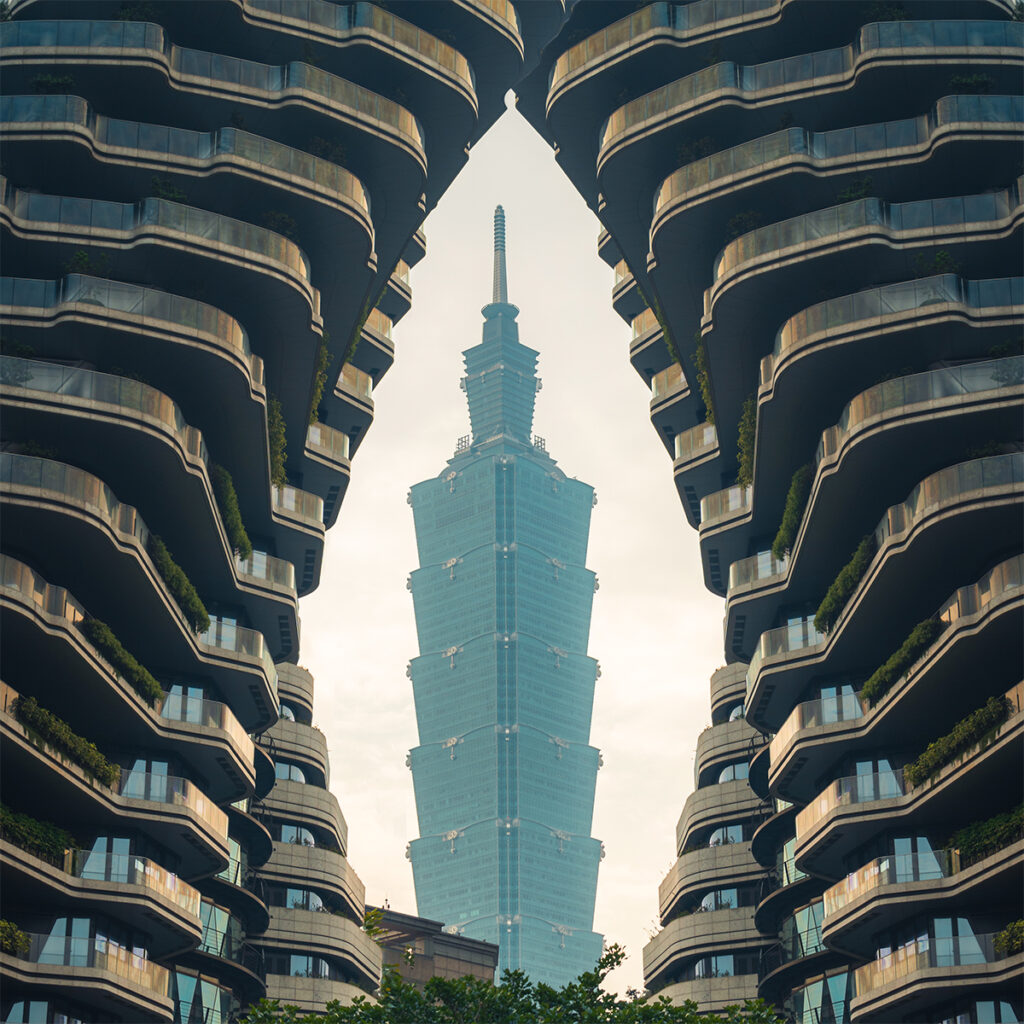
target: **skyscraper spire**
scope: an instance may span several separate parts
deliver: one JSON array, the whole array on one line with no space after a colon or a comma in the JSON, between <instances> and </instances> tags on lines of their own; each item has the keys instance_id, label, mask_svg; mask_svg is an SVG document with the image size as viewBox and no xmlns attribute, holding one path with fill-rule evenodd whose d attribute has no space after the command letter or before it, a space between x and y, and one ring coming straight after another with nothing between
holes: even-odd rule
<instances>
[{"instance_id":1,"label":"skyscraper spire","mask_svg":"<svg viewBox=\"0 0 1024 1024\"><path fill-rule=\"evenodd\" d=\"M505 220L503 207L499 205L495 208L494 219L494 243L492 303L508 303L507 277L505 250Z\"/></svg>"}]
</instances>

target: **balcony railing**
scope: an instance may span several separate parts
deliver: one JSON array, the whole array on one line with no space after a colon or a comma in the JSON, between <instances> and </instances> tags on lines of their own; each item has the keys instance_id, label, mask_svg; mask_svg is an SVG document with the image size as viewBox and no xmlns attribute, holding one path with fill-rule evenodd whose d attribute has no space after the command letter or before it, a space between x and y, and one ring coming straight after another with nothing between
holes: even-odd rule
<instances>
[{"instance_id":1,"label":"balcony railing","mask_svg":"<svg viewBox=\"0 0 1024 1024\"><path fill-rule=\"evenodd\" d=\"M267 65L234 57L174 46L166 37L162 27L152 23L108 21L44 21L11 22L0 25L0 46L23 48L37 47L50 51L56 48L98 51L115 49L157 52L169 69L183 76L240 88L250 92L278 93L290 90L301 90L318 94L335 107L342 107L385 124L408 138L417 149L423 150L423 131L417 119L404 107L369 90L304 63L295 62L282 66ZM308 10L308 3L299 8L292 4L292 11Z\"/></svg>"},{"instance_id":2,"label":"balcony railing","mask_svg":"<svg viewBox=\"0 0 1024 1024\"><path fill-rule=\"evenodd\" d=\"M350 363L345 363L342 367L337 383L344 390L367 399L372 399L373 379L369 374L357 368Z\"/></svg>"},{"instance_id":3,"label":"balcony railing","mask_svg":"<svg viewBox=\"0 0 1024 1024\"><path fill-rule=\"evenodd\" d=\"M235 558L235 568L240 577L284 587L292 591L295 591L295 571L292 563L260 551L254 551L248 559Z\"/></svg>"},{"instance_id":4,"label":"balcony railing","mask_svg":"<svg viewBox=\"0 0 1024 1024\"><path fill-rule=\"evenodd\" d=\"M8 555L0 554L0 587L16 592L41 611L50 615L64 619L74 626L78 626L89 617L84 607L64 588L52 585L28 566Z\"/></svg>"},{"instance_id":5,"label":"balcony railing","mask_svg":"<svg viewBox=\"0 0 1024 1024\"><path fill-rule=\"evenodd\" d=\"M946 878L960 871L960 858L958 850L936 850L923 853L891 854L874 859L826 890L823 896L826 920L857 899L886 886Z\"/></svg>"},{"instance_id":6,"label":"balcony railing","mask_svg":"<svg viewBox=\"0 0 1024 1024\"><path fill-rule=\"evenodd\" d=\"M884 316L917 311L929 306L950 304L973 309L995 308L1024 305L1024 277L968 281L952 273L896 283L839 297L808 307L787 320L776 335L773 353L762 359L760 373L761 385L766 386L771 380L782 354L828 332L844 328L851 332L858 323L866 326Z\"/></svg>"},{"instance_id":7,"label":"balcony railing","mask_svg":"<svg viewBox=\"0 0 1024 1024\"><path fill-rule=\"evenodd\" d=\"M675 460L690 460L701 457L717 447L718 440L715 425L708 423L701 423L676 435L674 441L675 450L674 455Z\"/></svg>"},{"instance_id":8,"label":"balcony railing","mask_svg":"<svg viewBox=\"0 0 1024 1024\"><path fill-rule=\"evenodd\" d=\"M323 499L315 494L301 490L289 485L272 487L273 506L275 511L303 519L320 527L323 522Z\"/></svg>"},{"instance_id":9,"label":"balcony railing","mask_svg":"<svg viewBox=\"0 0 1024 1024\"><path fill-rule=\"evenodd\" d=\"M789 563L788 555L779 560L769 551L765 551L734 562L730 565L728 588L731 591L738 587L780 577L787 571Z\"/></svg>"},{"instance_id":10,"label":"balcony railing","mask_svg":"<svg viewBox=\"0 0 1024 1024\"><path fill-rule=\"evenodd\" d=\"M782 757L797 735L805 730L817 728L834 723L854 721L863 717L865 710L858 696L854 694L842 694L801 703L795 707L770 744L770 761L773 765L780 763Z\"/></svg>"},{"instance_id":11,"label":"balcony railing","mask_svg":"<svg viewBox=\"0 0 1024 1024\"><path fill-rule=\"evenodd\" d=\"M898 980L907 979L926 970L938 970L946 972L953 968L963 966L979 966L999 961L1009 954L997 952L994 944L995 934L982 934L973 936L922 937L856 969L854 975L856 997L860 998Z\"/></svg>"},{"instance_id":12,"label":"balcony railing","mask_svg":"<svg viewBox=\"0 0 1024 1024\"><path fill-rule=\"evenodd\" d=\"M815 133L802 128L789 128L716 153L680 168L663 182L655 204L655 214L678 197L688 197L718 180L746 171L751 171L787 157L802 156L817 161L856 156L864 160L893 149L919 146L930 141L940 128L987 123L1019 126L1024 117L1024 96L951 95L941 98L929 113L911 118Z\"/></svg>"},{"instance_id":13,"label":"balcony railing","mask_svg":"<svg viewBox=\"0 0 1024 1024\"><path fill-rule=\"evenodd\" d=\"M975 584L960 588L939 608L936 616L945 627L951 626L960 618L976 614L1004 595L1020 589L1024 586L1024 555L1017 555L999 564L987 573Z\"/></svg>"},{"instance_id":14,"label":"balcony railing","mask_svg":"<svg viewBox=\"0 0 1024 1024\"><path fill-rule=\"evenodd\" d=\"M399 259L396 264L391 276L391 278L400 282L408 288L410 285L410 268L404 260Z\"/></svg>"},{"instance_id":15,"label":"balcony railing","mask_svg":"<svg viewBox=\"0 0 1024 1024\"><path fill-rule=\"evenodd\" d=\"M230 707L222 702L179 694L171 692L165 695L160 707L160 717L171 722L181 722L219 730L228 735L241 752L246 764L251 765L254 754L254 743L238 721Z\"/></svg>"},{"instance_id":16,"label":"balcony railing","mask_svg":"<svg viewBox=\"0 0 1024 1024\"><path fill-rule=\"evenodd\" d=\"M211 615L211 627L203 633L198 634L197 639L199 643L218 652L237 653L260 661L268 677L276 703L278 690L277 672L272 658L267 648L264 636L258 631L238 625L233 620Z\"/></svg>"},{"instance_id":17,"label":"balcony railing","mask_svg":"<svg viewBox=\"0 0 1024 1024\"><path fill-rule=\"evenodd\" d=\"M797 652L806 653L824 642L826 636L814 627L814 615L809 615L782 626L771 629L762 633L747 669L747 699L749 703L752 686L757 677L764 659L786 653Z\"/></svg>"},{"instance_id":18,"label":"balcony railing","mask_svg":"<svg viewBox=\"0 0 1024 1024\"><path fill-rule=\"evenodd\" d=\"M710 526L716 521L733 515L738 512L749 508L751 503L753 490L752 486L743 487L736 485L703 497L700 504L701 514L701 526Z\"/></svg>"},{"instance_id":19,"label":"balcony railing","mask_svg":"<svg viewBox=\"0 0 1024 1024\"><path fill-rule=\"evenodd\" d=\"M191 916L198 918L201 899L199 891L176 875L150 859L133 854L103 854L88 850L65 850L63 862L63 871L71 876L87 880L105 881L141 887L175 904Z\"/></svg>"},{"instance_id":20,"label":"balcony railing","mask_svg":"<svg viewBox=\"0 0 1024 1024\"><path fill-rule=\"evenodd\" d=\"M614 269L614 279L613 288L617 288L625 282L633 280L633 274L625 259L618 261Z\"/></svg>"},{"instance_id":21,"label":"balcony railing","mask_svg":"<svg viewBox=\"0 0 1024 1024\"><path fill-rule=\"evenodd\" d=\"M94 969L115 976L128 986L141 989L160 997L168 996L169 976L168 969L155 963L133 949L122 946L102 935L81 938L29 933L30 949L19 958L41 965Z\"/></svg>"},{"instance_id":22,"label":"balcony railing","mask_svg":"<svg viewBox=\"0 0 1024 1024\"><path fill-rule=\"evenodd\" d=\"M840 778L830 783L822 793L796 814L795 829L798 842L812 830L826 817L838 808L843 807L897 798L906 794L909 788L905 781L903 769L892 769L886 771Z\"/></svg>"},{"instance_id":23,"label":"balcony railing","mask_svg":"<svg viewBox=\"0 0 1024 1024\"><path fill-rule=\"evenodd\" d=\"M347 461L350 456L350 439L346 433L318 422L310 425L307 434L307 443L320 454L333 461Z\"/></svg>"},{"instance_id":24,"label":"balcony railing","mask_svg":"<svg viewBox=\"0 0 1024 1024\"><path fill-rule=\"evenodd\" d=\"M132 150L165 160L171 157L210 162L218 157L229 156L309 182L324 192L343 196L370 215L369 196L358 178L339 165L275 141L231 127L220 128L210 132L200 132L154 124L114 119L96 113L85 99L74 95L6 96L0 100L0 124L32 124L37 129L45 125L77 125L87 129L100 146Z\"/></svg>"},{"instance_id":25,"label":"balcony railing","mask_svg":"<svg viewBox=\"0 0 1024 1024\"><path fill-rule=\"evenodd\" d=\"M369 313L364 324L365 328L378 335L390 340L392 337L392 321L388 316L374 307Z\"/></svg>"},{"instance_id":26,"label":"balcony railing","mask_svg":"<svg viewBox=\"0 0 1024 1024\"><path fill-rule=\"evenodd\" d=\"M660 321L654 311L648 307L631 320L632 330L632 336L633 342L647 333L662 329ZM676 364L681 377L683 371ZM666 373L670 372L672 368L661 372ZM685 377L683 377L683 383L685 383Z\"/></svg>"},{"instance_id":27,"label":"balcony railing","mask_svg":"<svg viewBox=\"0 0 1024 1024\"><path fill-rule=\"evenodd\" d=\"M119 780L112 787L114 792L127 799L144 801L184 807L192 811L219 837L226 843L228 827L227 815L188 779L153 772L122 768Z\"/></svg>"}]
</instances>

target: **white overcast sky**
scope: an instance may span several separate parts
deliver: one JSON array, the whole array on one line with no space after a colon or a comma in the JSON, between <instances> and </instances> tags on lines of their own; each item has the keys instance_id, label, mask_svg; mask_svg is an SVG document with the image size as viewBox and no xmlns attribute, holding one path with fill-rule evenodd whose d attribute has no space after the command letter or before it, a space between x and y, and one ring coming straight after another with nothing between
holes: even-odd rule
<instances>
[{"instance_id":1,"label":"white overcast sky","mask_svg":"<svg viewBox=\"0 0 1024 1024\"><path fill-rule=\"evenodd\" d=\"M349 860L366 884L368 901L414 913L415 897L406 843L418 835L411 777L404 758L418 740L407 662L418 653L408 574L417 567L413 520L406 498L410 485L438 474L470 424L461 388L462 350L480 342L481 308L490 299L492 210L500 202L506 210L510 300L519 306L520 341L539 350L542 384L534 427L564 472L594 485L600 499L592 520L587 566L599 575L588 653L600 660L591 742L603 751L605 765L598 775L593 835L607 846L598 884L595 929L626 946L630 957L611 980L616 988L642 987L642 948L657 917L657 886L674 860L675 822L691 789L694 743L709 717L708 678L722 658L722 602L703 588L696 533L687 525L672 480L672 464L648 419L649 391L627 361L630 330L611 308L612 271L595 254L599 224L557 166L551 151L518 114L509 110L474 150L468 164L426 222L427 256L412 272L413 308L395 329L396 362L375 393L375 421L353 462L352 479L337 524L328 535L320 588L302 602L301 662L316 676L315 721L328 737L334 790L349 824Z\"/></svg>"}]
</instances>

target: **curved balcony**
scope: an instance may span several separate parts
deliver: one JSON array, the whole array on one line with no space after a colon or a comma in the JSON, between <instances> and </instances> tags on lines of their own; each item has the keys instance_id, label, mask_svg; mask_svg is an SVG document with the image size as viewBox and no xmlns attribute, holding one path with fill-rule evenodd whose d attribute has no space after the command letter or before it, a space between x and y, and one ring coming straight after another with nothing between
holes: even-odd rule
<instances>
[{"instance_id":1,"label":"curved balcony","mask_svg":"<svg viewBox=\"0 0 1024 1024\"><path fill-rule=\"evenodd\" d=\"M752 908L742 907L691 914L671 920L643 949L643 965L645 984L650 988L657 989L660 981L668 978L681 960L732 952L737 948L760 946L764 939L754 926Z\"/></svg>"},{"instance_id":2,"label":"curved balcony","mask_svg":"<svg viewBox=\"0 0 1024 1024\"><path fill-rule=\"evenodd\" d=\"M792 838L793 822L796 812L794 805L788 801L777 797L761 798L755 815L756 827L751 840L751 851L754 858L765 867L770 869L778 863L779 851L783 849L788 838Z\"/></svg>"},{"instance_id":3,"label":"curved balcony","mask_svg":"<svg viewBox=\"0 0 1024 1024\"><path fill-rule=\"evenodd\" d=\"M713 716L722 708L741 700L745 697L746 683L746 664L736 662L731 664L722 666L715 670L710 679L710 696L711 710Z\"/></svg>"},{"instance_id":4,"label":"curved balcony","mask_svg":"<svg viewBox=\"0 0 1024 1024\"><path fill-rule=\"evenodd\" d=\"M253 744L228 705L213 701L165 695L150 707L109 663L79 628L90 616L84 607L64 588L53 586L22 562L0 554L0 602L4 608L3 628L10 652L5 663L7 672L23 673L26 679L45 666L52 666L67 682L67 688L46 694L47 705L58 714L77 714L87 733L95 738L137 735L140 728L148 731L155 745L180 752L207 781L212 798L232 798L253 788ZM79 698L85 693L90 698L83 704Z\"/></svg>"},{"instance_id":5,"label":"curved balcony","mask_svg":"<svg viewBox=\"0 0 1024 1024\"><path fill-rule=\"evenodd\" d=\"M249 869L260 867L271 857L273 842L268 826L269 816L264 804L253 797L245 797L227 806L231 832L246 849ZM236 885L238 881L237 875L232 874L233 865L229 862L228 875L224 880Z\"/></svg>"},{"instance_id":6,"label":"curved balcony","mask_svg":"<svg viewBox=\"0 0 1024 1024\"><path fill-rule=\"evenodd\" d=\"M138 954L134 949L122 946L105 937L83 939L28 933L30 945L27 952L19 956L2 953L0 959L9 985L19 982L41 987L48 986L71 998L80 997L99 1012L140 1014L147 1019L170 1023L174 1018L174 1008L169 992L169 973L167 969Z\"/></svg>"},{"instance_id":7,"label":"curved balcony","mask_svg":"<svg viewBox=\"0 0 1024 1024\"><path fill-rule=\"evenodd\" d=\"M185 671L193 671L197 659L218 678L224 692L239 698L231 704L247 727L252 720L267 724L267 718L277 718L276 670L261 633L213 617L211 629L197 636L157 571L148 552L150 533L136 508L122 503L100 479L75 467L35 457L0 453L0 470L8 527L21 529L22 545L32 547L47 576L58 566L75 593L93 593L99 585L101 565L106 576L116 573L120 581L116 596L104 589L103 619L112 618L120 636L146 636L154 663L177 664ZM243 691L236 672L248 677ZM249 689L255 675L259 681L256 692ZM230 669L230 681L222 679Z\"/></svg>"},{"instance_id":8,"label":"curved balcony","mask_svg":"<svg viewBox=\"0 0 1024 1024\"><path fill-rule=\"evenodd\" d=\"M963 536L1012 536L1019 523L1019 506L1024 475L1024 455L1017 453L974 460L948 467L923 479L902 503L889 507L875 529L876 554L827 638L814 627L813 617L762 633L748 669L747 714L759 727L780 729L792 703L827 658L831 671L839 672L851 661L866 668L872 657L882 661L885 649L894 649L911 626L914 609L926 610L929 595L949 589L956 580L976 570L977 561L986 557L976 544L970 552L957 550ZM890 598L891 579L900 579L900 604L895 609Z\"/></svg>"},{"instance_id":9,"label":"curved balcony","mask_svg":"<svg viewBox=\"0 0 1024 1024\"><path fill-rule=\"evenodd\" d=\"M824 892L823 935L828 942L867 957L874 956L874 936L897 926L916 912L924 913L968 912L976 907L1004 905L1020 888L1020 870L1024 860L1024 840L1019 840L968 866L961 866L960 851L940 849L924 853L889 855L873 859Z\"/></svg>"},{"instance_id":10,"label":"curved balcony","mask_svg":"<svg viewBox=\"0 0 1024 1024\"><path fill-rule=\"evenodd\" d=\"M357 345L350 358L352 365L369 375L376 386L393 363L395 350L392 335L393 324L389 317L376 308L371 308L365 320L360 327Z\"/></svg>"},{"instance_id":11,"label":"curved balcony","mask_svg":"<svg viewBox=\"0 0 1024 1024\"><path fill-rule=\"evenodd\" d=\"M274 756L280 756L290 761L296 760L311 767L324 778L329 777L329 762L326 736L321 730L313 726L281 718L261 738L262 743L267 746Z\"/></svg>"},{"instance_id":12,"label":"curved balcony","mask_svg":"<svg viewBox=\"0 0 1024 1024\"><path fill-rule=\"evenodd\" d=\"M884 827L912 826L923 820L941 820L944 815L959 815L968 801L975 816L998 811L1014 788L1020 792L1019 777L1015 776L1024 721L1017 705L1008 720L994 731L990 742L975 745L939 771L933 779L912 787L905 779L903 769L837 779L796 815L796 858L802 868L826 877L840 875L842 858Z\"/></svg>"},{"instance_id":13,"label":"curved balcony","mask_svg":"<svg viewBox=\"0 0 1024 1024\"><path fill-rule=\"evenodd\" d=\"M923 938L855 969L855 993L850 1004L850 1012L857 1019L882 1019L878 1015L890 1015L898 1005L900 1013L913 1013L937 998L953 999L964 992L981 993L988 986L1018 986L1024 966L1024 953L1006 954L995 950L993 933L967 937Z\"/></svg>"},{"instance_id":14,"label":"curved balcony","mask_svg":"<svg viewBox=\"0 0 1024 1024\"><path fill-rule=\"evenodd\" d=\"M800 983L831 968L839 966L843 963L841 955L829 950L822 940L820 923L821 903L819 898L818 902L807 905L783 921L779 930L779 940L763 950L759 967L759 997L778 1003Z\"/></svg>"},{"instance_id":15,"label":"curved balcony","mask_svg":"<svg viewBox=\"0 0 1024 1024\"><path fill-rule=\"evenodd\" d=\"M757 998L757 974L743 974L701 978L673 983L660 988L654 994L658 997L666 997L674 1004L681 1004L689 1000L696 1002L705 1012L724 1012L731 1006L742 1005L748 1000Z\"/></svg>"},{"instance_id":16,"label":"curved balcony","mask_svg":"<svg viewBox=\"0 0 1024 1024\"><path fill-rule=\"evenodd\" d=\"M631 320L632 335L629 350L631 364L647 385L652 388L652 420L659 429L664 429L663 417L667 416L670 424L675 421L681 411L677 408L689 394L689 388L677 359L672 353L662 325L653 309L646 307Z\"/></svg>"},{"instance_id":17,"label":"curved balcony","mask_svg":"<svg viewBox=\"0 0 1024 1024\"><path fill-rule=\"evenodd\" d=\"M372 422L374 410L373 392L374 382L372 376L350 363L344 363L338 376L333 391L334 402L330 405L332 417L343 416L341 427L350 436L352 454L354 454L362 435Z\"/></svg>"},{"instance_id":18,"label":"curved balcony","mask_svg":"<svg viewBox=\"0 0 1024 1024\"><path fill-rule=\"evenodd\" d=\"M703 782L702 776L706 773L713 774L717 769L746 755L750 755L765 742L763 737L749 724L743 718L733 721L710 726L704 729L697 737L694 769L695 777Z\"/></svg>"},{"instance_id":19,"label":"curved balcony","mask_svg":"<svg viewBox=\"0 0 1024 1024\"><path fill-rule=\"evenodd\" d=\"M659 913L663 922L672 919L681 902L712 888L727 887L758 881L763 877L763 869L752 857L749 843L736 843L696 849L680 856L659 886Z\"/></svg>"},{"instance_id":20,"label":"curved balcony","mask_svg":"<svg viewBox=\"0 0 1024 1024\"><path fill-rule=\"evenodd\" d=\"M204 897L202 910L203 930L199 945L184 959L183 965L196 968L206 976L212 975L223 984L229 985L243 1005L258 1001L266 995L266 987L262 977L262 957L247 939L241 920L231 914L227 909L214 904L212 900Z\"/></svg>"},{"instance_id":21,"label":"curved balcony","mask_svg":"<svg viewBox=\"0 0 1024 1024\"><path fill-rule=\"evenodd\" d=\"M303 667L285 662L276 666L278 674L281 699L293 705L299 705L308 713L312 715L314 683L312 675Z\"/></svg>"},{"instance_id":22,"label":"curved balcony","mask_svg":"<svg viewBox=\"0 0 1024 1024\"><path fill-rule=\"evenodd\" d=\"M686 800L676 827L677 852L683 853L693 832L750 817L758 806L759 802L744 779L711 785L694 791Z\"/></svg>"},{"instance_id":23,"label":"curved balcony","mask_svg":"<svg viewBox=\"0 0 1024 1024\"><path fill-rule=\"evenodd\" d=\"M969 714L977 697L977 690L965 691L960 682L982 656L993 679L1012 676L1019 652L1017 621L1024 599L1024 556L1017 556L990 569L977 583L959 589L935 612L943 631L898 682L871 708L857 696L832 697L796 705L771 744L771 788L797 799L809 799L815 794L815 783L831 764L860 748L890 749L910 741L927 744L931 717L928 709L941 705L950 713Z\"/></svg>"},{"instance_id":24,"label":"curved balcony","mask_svg":"<svg viewBox=\"0 0 1024 1024\"><path fill-rule=\"evenodd\" d=\"M755 926L764 934L778 934L784 919L815 896L820 895L821 881L805 873L796 866L794 853L795 839L792 834L792 816L788 816L789 839L777 845L775 861L763 877L759 902L754 911Z\"/></svg>"},{"instance_id":25,"label":"curved balcony","mask_svg":"<svg viewBox=\"0 0 1024 1024\"><path fill-rule=\"evenodd\" d=\"M300 1012L319 1013L326 1003L336 1000L343 1006L351 1005L357 998L366 998L367 991L351 983L327 977L317 977L311 978L300 975L281 975L268 973L266 977L267 991L267 998L277 1000L283 1005L296 1006Z\"/></svg>"},{"instance_id":26,"label":"curved balcony","mask_svg":"<svg viewBox=\"0 0 1024 1024\"><path fill-rule=\"evenodd\" d=\"M633 272L623 259L616 266L614 272L614 281L612 291L612 305L615 310L627 323L631 323L647 309L647 303L641 291Z\"/></svg>"},{"instance_id":27,"label":"curved balcony","mask_svg":"<svg viewBox=\"0 0 1024 1024\"><path fill-rule=\"evenodd\" d=\"M371 991L379 984L382 950L359 924L339 914L281 907L274 907L267 931L260 938L261 944L314 956L342 959L352 980Z\"/></svg>"},{"instance_id":28,"label":"curved balcony","mask_svg":"<svg viewBox=\"0 0 1024 1024\"><path fill-rule=\"evenodd\" d=\"M233 557L210 478L210 458L203 433L186 421L179 407L165 394L139 381L73 366L1 356L0 385L5 394L8 437L30 436L44 442L56 439L65 458L100 468L97 453L117 449L121 457L103 462L102 469L110 486L128 495L133 503L157 509L159 532L173 550L190 554L185 567L198 589L208 597L230 604L244 604L256 628L275 641L275 655L282 658L292 651L298 634L297 598L292 564L258 551L245 561ZM173 482L174 502L168 501L168 481ZM66 418L75 422L75 430L67 430ZM126 426L133 432L125 438ZM173 506L174 514L163 514Z\"/></svg>"},{"instance_id":29,"label":"curved balcony","mask_svg":"<svg viewBox=\"0 0 1024 1024\"><path fill-rule=\"evenodd\" d=\"M261 877L267 882L291 885L301 882L307 882L337 895L353 920L361 920L365 909L365 887L360 879L345 857L335 851L321 847L311 847L290 843L274 842L272 857L261 869Z\"/></svg>"},{"instance_id":30,"label":"curved balcony","mask_svg":"<svg viewBox=\"0 0 1024 1024\"><path fill-rule=\"evenodd\" d=\"M334 524L350 479L351 465L350 460L351 452L349 435L324 423L316 422L308 426L304 451L305 459L302 477L304 485L321 499L323 504L323 525L328 528Z\"/></svg>"},{"instance_id":31,"label":"curved balcony","mask_svg":"<svg viewBox=\"0 0 1024 1024\"><path fill-rule=\"evenodd\" d=\"M146 934L149 950L154 956L163 957L190 948L199 938L201 930L199 912L201 896L198 890L150 859L136 855L98 854L88 850L67 849L59 860L52 863L5 840L0 840L3 862L4 883L8 894L8 912L18 905L44 912L50 906L59 911L86 914L94 911L109 916Z\"/></svg>"},{"instance_id":32,"label":"curved balcony","mask_svg":"<svg viewBox=\"0 0 1024 1024\"><path fill-rule=\"evenodd\" d=\"M264 802L267 812L275 818L316 828L330 835L337 844L343 856L347 848L348 828L337 800L330 791L312 784L307 784L279 779Z\"/></svg>"}]
</instances>

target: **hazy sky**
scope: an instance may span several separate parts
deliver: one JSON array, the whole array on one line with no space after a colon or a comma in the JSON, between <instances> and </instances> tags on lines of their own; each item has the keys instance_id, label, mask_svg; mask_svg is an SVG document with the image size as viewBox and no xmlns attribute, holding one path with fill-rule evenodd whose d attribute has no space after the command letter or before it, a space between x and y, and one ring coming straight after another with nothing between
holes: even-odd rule
<instances>
[{"instance_id":1,"label":"hazy sky","mask_svg":"<svg viewBox=\"0 0 1024 1024\"><path fill-rule=\"evenodd\" d=\"M599 575L588 653L600 660L591 741L605 756L598 778L593 835L607 847L599 875L595 929L626 946L630 957L612 979L616 987L642 986L642 949L657 918L657 886L674 860L675 822L691 788L696 735L709 721L708 678L722 659L722 602L703 588L696 534L686 523L672 480L672 463L649 421L649 391L628 362L630 330L611 308L612 271L595 254L599 224L559 169L551 151L518 114L509 110L474 150L469 163L426 222L427 256L412 272L413 308L395 329L396 362L375 393L375 421L353 462L352 479L336 526L329 532L320 588L302 602L301 662L316 676L316 723L328 735L333 787L350 827L349 860L366 884L368 901L414 913L416 898L405 844L418 835L411 777L404 758L418 740L407 662L418 653L408 575L417 565L409 486L442 472L459 436L469 432L460 352L480 341L481 307L490 299L492 213L497 202L506 210L510 300L520 307L520 341L540 351L539 374L543 380L534 427L563 471L594 486L600 499L592 520L587 566Z\"/></svg>"}]
</instances>

